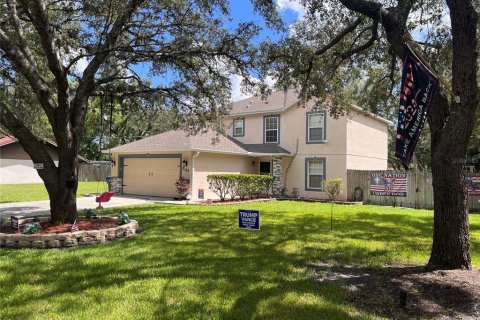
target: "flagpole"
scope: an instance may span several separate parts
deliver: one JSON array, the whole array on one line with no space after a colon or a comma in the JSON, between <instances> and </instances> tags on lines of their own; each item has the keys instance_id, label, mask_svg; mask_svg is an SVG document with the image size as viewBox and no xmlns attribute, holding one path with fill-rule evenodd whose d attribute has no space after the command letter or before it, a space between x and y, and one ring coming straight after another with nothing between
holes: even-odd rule
<instances>
[{"instance_id":1,"label":"flagpole","mask_svg":"<svg viewBox=\"0 0 480 320\"><path fill-rule=\"evenodd\" d=\"M452 97L454 97L454 95L450 87L443 77L435 71L435 70L420 52L418 49L418 45L417 45L416 41L414 41L409 33L407 33L402 36L402 40L407 43L415 54L422 62L433 75L437 77L442 85L443 89Z\"/></svg>"}]
</instances>

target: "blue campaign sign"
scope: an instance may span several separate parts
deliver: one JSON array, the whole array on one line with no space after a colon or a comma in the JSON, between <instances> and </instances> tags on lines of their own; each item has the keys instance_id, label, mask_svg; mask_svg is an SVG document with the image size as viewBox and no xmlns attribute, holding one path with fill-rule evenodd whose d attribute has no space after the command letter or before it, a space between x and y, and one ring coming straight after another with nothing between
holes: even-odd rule
<instances>
[{"instance_id":1,"label":"blue campaign sign","mask_svg":"<svg viewBox=\"0 0 480 320\"><path fill-rule=\"evenodd\" d=\"M239 209L238 222L239 220L239 228L241 229L260 230L260 219L259 210L251 210Z\"/></svg>"}]
</instances>

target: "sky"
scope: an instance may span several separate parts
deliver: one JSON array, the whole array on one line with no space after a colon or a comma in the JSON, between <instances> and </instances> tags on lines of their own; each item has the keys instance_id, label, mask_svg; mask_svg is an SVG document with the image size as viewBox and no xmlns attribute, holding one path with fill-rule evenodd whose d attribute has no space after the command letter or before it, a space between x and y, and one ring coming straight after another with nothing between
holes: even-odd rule
<instances>
[{"instance_id":1,"label":"sky","mask_svg":"<svg viewBox=\"0 0 480 320\"><path fill-rule=\"evenodd\" d=\"M259 34L254 40L254 43L258 43L268 38L274 40L278 40L286 34L279 33L269 28L265 25L263 17L255 13L251 4L250 0L231 0L230 4L232 19L233 17L233 23L237 24L241 22L250 21L256 22L262 29ZM305 11L304 7L300 4L299 0L276 0L281 18L286 25L289 25L299 18L300 18L304 15ZM231 75L230 79L232 86L232 100L236 101L250 97L241 92L241 85L242 77L238 75Z\"/></svg>"},{"instance_id":2,"label":"sky","mask_svg":"<svg viewBox=\"0 0 480 320\"><path fill-rule=\"evenodd\" d=\"M262 16L254 12L253 7L250 0L230 0L231 19L232 18L231 26L234 27L242 22L252 21L259 25L262 29L258 35L252 43L256 44L268 38L274 40L278 40L285 35L267 27ZM285 24L289 25L299 18L305 14L304 7L299 3L299 0L277 0L280 15ZM232 74L230 78L232 86L232 91L231 95L234 102L249 97L241 92L241 88L240 84L242 80L241 76ZM143 77L149 77L153 83L161 83L162 79L156 79L148 76L148 66L144 65L138 65L131 68L137 73ZM78 69L83 70L89 62L86 60L79 62Z\"/></svg>"}]
</instances>

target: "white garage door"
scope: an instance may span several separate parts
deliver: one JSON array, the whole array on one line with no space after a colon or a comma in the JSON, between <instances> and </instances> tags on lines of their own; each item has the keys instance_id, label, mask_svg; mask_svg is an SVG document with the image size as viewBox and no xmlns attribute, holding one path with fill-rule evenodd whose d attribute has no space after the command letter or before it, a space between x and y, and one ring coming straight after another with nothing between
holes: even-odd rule
<instances>
[{"instance_id":1,"label":"white garage door","mask_svg":"<svg viewBox=\"0 0 480 320\"><path fill-rule=\"evenodd\" d=\"M123 173L123 193L133 195L157 196L168 197L173 197L177 196L176 189L174 184L179 177L180 169L180 158L125 158L123 164L124 164Z\"/></svg>"}]
</instances>

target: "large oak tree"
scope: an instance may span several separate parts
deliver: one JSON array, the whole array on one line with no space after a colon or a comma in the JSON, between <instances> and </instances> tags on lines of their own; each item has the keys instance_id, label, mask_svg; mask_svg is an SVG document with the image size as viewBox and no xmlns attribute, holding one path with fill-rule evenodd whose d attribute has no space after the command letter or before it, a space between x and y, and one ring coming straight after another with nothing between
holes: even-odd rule
<instances>
[{"instance_id":1,"label":"large oak tree","mask_svg":"<svg viewBox=\"0 0 480 320\"><path fill-rule=\"evenodd\" d=\"M424 1L400 0L372 1L368 0L342 0L334 1L302 0L307 10L306 16L290 28L290 36L279 43L268 43L264 44L265 60L263 75L277 76L279 86L302 86L301 96L306 99L314 97L329 97L317 100L320 106L333 102L329 110L335 115L344 112L341 108L353 100L379 114L392 113L391 105L398 105L399 72L404 49L404 41L411 33L417 38L419 50L432 64L443 78L447 79L436 92L427 118L431 136L431 162L433 177L434 203L434 223L433 242L429 267L471 269L467 194L463 174L467 150L476 118L475 111L479 102L477 46L478 6L471 0Z\"/></svg>"},{"instance_id":2,"label":"large oak tree","mask_svg":"<svg viewBox=\"0 0 480 320\"><path fill-rule=\"evenodd\" d=\"M54 223L72 222L76 215L76 174L78 150L83 137L89 98L113 95L125 97L137 94L148 94L159 105L180 115L183 125L193 130L201 128L226 113L230 95L229 74L234 73L247 76L253 57L249 42L259 29L252 23L243 23L231 28L224 27L228 17L228 1L224 0L130 0L126 1L114 0L1 0L0 8L0 83L4 88L0 93L0 123L15 136L35 163L44 163L44 170L38 170L50 197L51 218ZM58 146L59 160L56 166L35 131L22 117L21 110L35 112L47 122ZM274 4L269 0L256 7L259 11L272 9Z\"/></svg>"}]
</instances>

